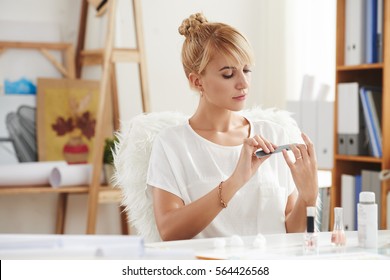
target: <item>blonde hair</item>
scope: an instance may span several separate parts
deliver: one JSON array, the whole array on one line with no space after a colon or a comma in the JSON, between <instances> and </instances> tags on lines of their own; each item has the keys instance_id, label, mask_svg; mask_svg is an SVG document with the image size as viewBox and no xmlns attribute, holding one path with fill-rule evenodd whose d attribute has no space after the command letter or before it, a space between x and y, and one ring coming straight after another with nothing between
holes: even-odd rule
<instances>
[{"instance_id":1,"label":"blonde hair","mask_svg":"<svg viewBox=\"0 0 390 280\"><path fill-rule=\"evenodd\" d=\"M182 62L186 76L188 77L190 73L196 73L201 74L209 63L215 53L219 53L225 56L234 63L244 62L245 64L254 65L253 51L247 39L238 31L234 28L224 23L209 23L202 13L197 13L184 20L178 30L180 34L186 37L182 47Z\"/></svg>"}]
</instances>

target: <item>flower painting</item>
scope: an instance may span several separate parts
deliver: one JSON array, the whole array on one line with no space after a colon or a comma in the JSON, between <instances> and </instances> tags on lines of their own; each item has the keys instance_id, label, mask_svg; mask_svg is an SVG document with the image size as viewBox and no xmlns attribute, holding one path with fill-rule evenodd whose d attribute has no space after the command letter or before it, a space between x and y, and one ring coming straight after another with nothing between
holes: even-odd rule
<instances>
[{"instance_id":1,"label":"flower painting","mask_svg":"<svg viewBox=\"0 0 390 280\"><path fill-rule=\"evenodd\" d=\"M99 92L99 82L95 81L64 79L38 79L38 100L37 104L38 132L38 155L40 161L47 161L64 160L70 163L84 163L91 162L91 152L93 149L93 139L95 135L96 114L97 112Z\"/></svg>"}]
</instances>

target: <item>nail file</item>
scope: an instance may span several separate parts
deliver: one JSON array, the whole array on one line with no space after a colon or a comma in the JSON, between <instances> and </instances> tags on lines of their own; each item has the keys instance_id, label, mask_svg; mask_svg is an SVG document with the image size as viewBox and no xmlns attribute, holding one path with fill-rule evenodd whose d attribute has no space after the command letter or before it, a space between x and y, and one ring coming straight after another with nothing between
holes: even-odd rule
<instances>
[{"instance_id":1,"label":"nail file","mask_svg":"<svg viewBox=\"0 0 390 280\"><path fill-rule=\"evenodd\" d=\"M277 153L282 152L282 150L291 150L290 145L292 144L288 144L286 145L282 145L277 147L274 151L275 152L266 153L262 150L264 149L259 149L255 151L255 155L259 158L260 158Z\"/></svg>"}]
</instances>

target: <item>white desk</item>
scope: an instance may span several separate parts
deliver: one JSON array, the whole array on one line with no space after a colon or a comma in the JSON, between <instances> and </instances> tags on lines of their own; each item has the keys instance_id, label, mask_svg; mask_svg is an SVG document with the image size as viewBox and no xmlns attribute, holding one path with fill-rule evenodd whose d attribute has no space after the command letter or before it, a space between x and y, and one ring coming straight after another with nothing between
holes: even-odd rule
<instances>
[{"instance_id":1,"label":"white desk","mask_svg":"<svg viewBox=\"0 0 390 280\"><path fill-rule=\"evenodd\" d=\"M314 254L306 254L303 250L303 233L285 234L264 235L266 242L266 247L262 248L254 246L255 236L242 237L243 245L239 246L231 246L232 238L223 238L226 245L222 248L216 248L216 245L221 245L221 242L216 241L216 238L204 239L197 239L165 242L151 243L145 244L146 248L170 250L185 249L190 249L195 251L195 256L200 259L288 259L292 258L297 259L307 258L314 259L390 259L390 230L379 231L378 249L363 249L358 247L357 232L346 232L347 244L345 247L333 247L330 242L331 238L331 232L322 232L318 233L319 241L318 253Z\"/></svg>"},{"instance_id":2,"label":"white desk","mask_svg":"<svg viewBox=\"0 0 390 280\"><path fill-rule=\"evenodd\" d=\"M331 232L318 233L319 240L318 254L312 254L308 255L303 252L303 233L264 235L266 242L266 246L262 248L254 246L255 235L238 238L244 242L240 246L231 243L231 238L223 238L197 239L167 242L149 243L144 244L142 238L135 236L111 235L62 235L0 234L0 259L121 259L143 260L158 259L172 260L187 259L239 259L246 260L269 259L300 259L304 258L319 259L390 259L390 231L379 231L378 249L372 250L366 250L358 247L357 232L347 232L347 246L340 248L333 248L330 242ZM216 248L216 240L226 242L224 247Z\"/></svg>"}]
</instances>

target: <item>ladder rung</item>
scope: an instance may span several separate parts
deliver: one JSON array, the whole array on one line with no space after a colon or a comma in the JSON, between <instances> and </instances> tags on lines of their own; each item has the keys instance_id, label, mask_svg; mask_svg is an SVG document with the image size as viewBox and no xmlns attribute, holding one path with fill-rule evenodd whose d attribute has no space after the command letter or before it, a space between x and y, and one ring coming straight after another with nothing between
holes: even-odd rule
<instances>
[{"instance_id":1,"label":"ladder rung","mask_svg":"<svg viewBox=\"0 0 390 280\"><path fill-rule=\"evenodd\" d=\"M112 55L112 61L115 62L140 62L140 54L138 50L136 49L114 48Z\"/></svg>"},{"instance_id":2,"label":"ladder rung","mask_svg":"<svg viewBox=\"0 0 390 280\"><path fill-rule=\"evenodd\" d=\"M140 61L140 55L138 50L136 49L124 48L115 48L112 52L112 62L135 62L139 63ZM103 62L103 49L95 49L93 50L85 50L81 52L82 64L85 65L93 65L102 64Z\"/></svg>"},{"instance_id":3,"label":"ladder rung","mask_svg":"<svg viewBox=\"0 0 390 280\"><path fill-rule=\"evenodd\" d=\"M98 196L98 202L101 203L120 203L122 200L122 194L120 189L114 189L110 187L103 187L102 189L101 187Z\"/></svg>"},{"instance_id":4,"label":"ladder rung","mask_svg":"<svg viewBox=\"0 0 390 280\"><path fill-rule=\"evenodd\" d=\"M40 42L29 42L9 41L0 41L0 47L5 48L9 48L36 49L40 49L42 48L54 50L65 50L71 46L72 46L72 44L66 43L60 43Z\"/></svg>"},{"instance_id":5,"label":"ladder rung","mask_svg":"<svg viewBox=\"0 0 390 280\"><path fill-rule=\"evenodd\" d=\"M80 55L81 57L81 61L82 65L91 65L102 64L103 62L103 49L95 49L93 50L85 50L81 51Z\"/></svg>"}]
</instances>

